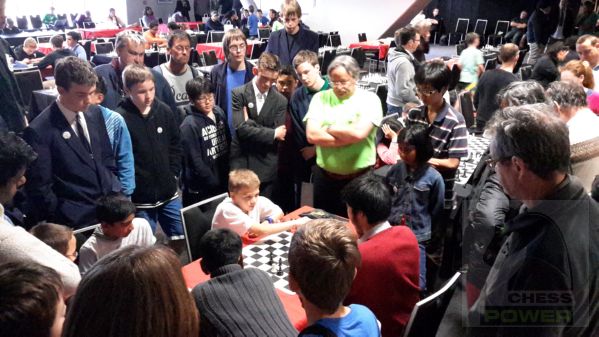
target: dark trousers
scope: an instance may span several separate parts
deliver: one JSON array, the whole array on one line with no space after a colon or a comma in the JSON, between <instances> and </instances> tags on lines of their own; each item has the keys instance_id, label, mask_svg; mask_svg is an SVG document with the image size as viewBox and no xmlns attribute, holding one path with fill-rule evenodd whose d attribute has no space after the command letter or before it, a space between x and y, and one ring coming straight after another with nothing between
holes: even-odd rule
<instances>
[{"instance_id":1,"label":"dark trousers","mask_svg":"<svg viewBox=\"0 0 599 337\"><path fill-rule=\"evenodd\" d=\"M314 207L343 217L347 217L347 209L345 204L341 199L341 191L348 183L360 175L354 175L350 176L346 179L333 178L327 174L328 173L321 168L315 165L313 173L313 197ZM369 172L366 169L362 174Z\"/></svg>"}]
</instances>

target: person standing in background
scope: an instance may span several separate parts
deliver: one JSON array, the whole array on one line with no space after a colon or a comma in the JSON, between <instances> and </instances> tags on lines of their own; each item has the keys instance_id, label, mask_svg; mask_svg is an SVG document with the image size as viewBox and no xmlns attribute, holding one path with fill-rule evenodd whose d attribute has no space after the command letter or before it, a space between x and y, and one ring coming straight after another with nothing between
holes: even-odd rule
<instances>
[{"instance_id":1,"label":"person standing in background","mask_svg":"<svg viewBox=\"0 0 599 337\"><path fill-rule=\"evenodd\" d=\"M180 12L186 21L190 21L190 18L189 13L191 9L190 4L188 0L177 0L175 10L174 12Z\"/></svg>"}]
</instances>

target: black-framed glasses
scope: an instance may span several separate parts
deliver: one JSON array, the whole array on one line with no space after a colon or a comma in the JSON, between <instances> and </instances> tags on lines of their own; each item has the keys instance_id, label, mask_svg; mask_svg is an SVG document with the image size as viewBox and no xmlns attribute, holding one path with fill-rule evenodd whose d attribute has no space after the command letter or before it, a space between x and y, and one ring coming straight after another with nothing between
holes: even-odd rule
<instances>
[{"instance_id":1,"label":"black-framed glasses","mask_svg":"<svg viewBox=\"0 0 599 337\"><path fill-rule=\"evenodd\" d=\"M247 48L247 46L246 44L242 44L237 46L236 45L230 46L229 49L230 52L245 52Z\"/></svg>"},{"instance_id":2,"label":"black-framed glasses","mask_svg":"<svg viewBox=\"0 0 599 337\"><path fill-rule=\"evenodd\" d=\"M438 90L434 89L428 90L418 89L420 88L416 87L416 92L419 94L426 96L430 96L436 93L438 93Z\"/></svg>"}]
</instances>

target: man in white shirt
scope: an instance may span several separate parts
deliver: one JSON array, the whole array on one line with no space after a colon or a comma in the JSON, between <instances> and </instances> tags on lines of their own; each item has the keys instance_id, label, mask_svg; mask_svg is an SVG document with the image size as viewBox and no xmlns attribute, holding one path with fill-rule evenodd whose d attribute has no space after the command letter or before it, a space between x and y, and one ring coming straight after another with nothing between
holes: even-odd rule
<instances>
[{"instance_id":1,"label":"man in white shirt","mask_svg":"<svg viewBox=\"0 0 599 337\"><path fill-rule=\"evenodd\" d=\"M100 259L104 256L120 248L132 245L136 245L144 247L153 245L156 241L149 223L143 218L135 218L136 207L128 198L121 194L112 194L101 198L97 201L96 212L100 224L95 230L91 237L84 243L79 252L79 267L82 274L84 274Z\"/></svg>"},{"instance_id":2,"label":"man in white shirt","mask_svg":"<svg viewBox=\"0 0 599 337\"><path fill-rule=\"evenodd\" d=\"M168 83L174 96L177 108L181 116L181 122L185 115L184 108L188 105L189 101L185 86L188 81L197 77L203 77L200 73L188 65L192 51L191 40L189 35L185 32L181 30L175 30L169 37L167 44L167 52L171 60L155 67L152 69L162 74Z\"/></svg>"},{"instance_id":3,"label":"man in white shirt","mask_svg":"<svg viewBox=\"0 0 599 337\"><path fill-rule=\"evenodd\" d=\"M4 206L11 203L17 189L26 183L25 173L27 166L36 159L37 155L24 141L13 133L0 132L0 261L17 260L31 260L53 269L60 275L64 285L64 297L68 298L74 293L80 280L80 276L75 264L20 227L14 226L12 220L6 215Z\"/></svg>"}]
</instances>

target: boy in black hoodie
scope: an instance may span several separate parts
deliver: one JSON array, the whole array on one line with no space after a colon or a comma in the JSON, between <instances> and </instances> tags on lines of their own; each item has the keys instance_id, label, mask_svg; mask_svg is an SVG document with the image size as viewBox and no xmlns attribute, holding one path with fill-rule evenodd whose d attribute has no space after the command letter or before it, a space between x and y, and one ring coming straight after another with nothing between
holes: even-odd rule
<instances>
[{"instance_id":1,"label":"boy in black hoodie","mask_svg":"<svg viewBox=\"0 0 599 337\"><path fill-rule=\"evenodd\" d=\"M184 157L183 182L183 205L187 206L205 199L227 191L227 180L229 169L229 154L230 135L226 119L223 110L215 104L214 89L210 81L202 78L191 79L186 84L186 90L191 104L186 107L186 116L180 128Z\"/></svg>"},{"instance_id":2,"label":"boy in black hoodie","mask_svg":"<svg viewBox=\"0 0 599 337\"><path fill-rule=\"evenodd\" d=\"M181 159L182 151L180 141L180 134L175 113L166 105L155 98L155 85L152 73L142 65L128 65L123 72L124 89L128 96L119 106L117 110L124 118L130 133L132 141L135 166L135 176L136 188L131 198L137 208L137 216L147 219L154 232L158 221L167 236L172 240L183 239L183 228L179 211L182 207L177 188L177 182L181 169Z\"/></svg>"}]
</instances>

